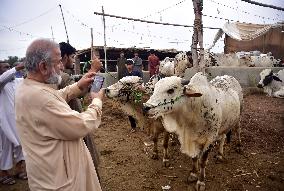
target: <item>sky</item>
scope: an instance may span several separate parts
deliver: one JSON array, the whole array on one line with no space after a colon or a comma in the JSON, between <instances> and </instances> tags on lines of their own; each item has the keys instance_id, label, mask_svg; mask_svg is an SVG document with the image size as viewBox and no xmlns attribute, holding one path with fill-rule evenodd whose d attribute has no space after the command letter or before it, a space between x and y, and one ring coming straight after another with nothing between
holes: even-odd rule
<instances>
[{"instance_id":1,"label":"sky","mask_svg":"<svg viewBox=\"0 0 284 191\"><path fill-rule=\"evenodd\" d=\"M59 4L61 4L66 24L70 44L78 50L91 47L91 35L90 28L93 28L94 40L94 46L104 46L104 41L102 16L96 15L93 12L102 12L102 6L104 9L104 13L108 14L153 21L186 25L193 25L194 17L192 2L191 0L143 0L139 1L131 0L56 0L0 0L0 60L7 59L8 56L13 56L24 57L27 46L34 40L38 38L47 38L54 39L57 43L67 40ZM160 49L165 49L190 50L192 39L192 28L159 25L105 17L106 23L106 43L107 47L112 47L127 48L132 47ZM207 16L203 16L203 26L221 28L228 18L232 22L236 21L263 24L269 24L284 21L284 11L277 10L258 6L247 3L240 0L204 0L203 14L219 17L220 18L212 18ZM203 33L204 47L210 46L218 30L208 29L205 28ZM284 7L284 0L259 0L259 2L276 6ZM221 38L211 51L216 52L223 52L224 42Z\"/></svg>"}]
</instances>

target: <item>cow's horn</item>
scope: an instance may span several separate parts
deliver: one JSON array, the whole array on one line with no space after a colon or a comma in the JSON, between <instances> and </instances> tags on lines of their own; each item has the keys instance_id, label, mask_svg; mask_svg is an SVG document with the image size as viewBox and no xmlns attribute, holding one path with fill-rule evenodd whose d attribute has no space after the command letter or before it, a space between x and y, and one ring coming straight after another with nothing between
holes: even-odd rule
<instances>
[{"instance_id":1,"label":"cow's horn","mask_svg":"<svg viewBox=\"0 0 284 191\"><path fill-rule=\"evenodd\" d=\"M182 79L181 82L182 85L187 85L189 82L189 80Z\"/></svg>"}]
</instances>

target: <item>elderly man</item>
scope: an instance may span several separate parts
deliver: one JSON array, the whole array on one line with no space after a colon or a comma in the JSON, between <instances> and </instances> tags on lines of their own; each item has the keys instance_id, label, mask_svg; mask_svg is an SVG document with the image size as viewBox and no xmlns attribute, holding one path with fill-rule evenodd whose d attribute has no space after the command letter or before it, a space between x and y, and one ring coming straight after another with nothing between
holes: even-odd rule
<instances>
[{"instance_id":1,"label":"elderly man","mask_svg":"<svg viewBox=\"0 0 284 191\"><path fill-rule=\"evenodd\" d=\"M21 63L15 67L11 69L8 63L2 62L4 63L0 63L0 101L1 105L0 110L0 183L4 184L9 185L15 184L16 182L13 176L8 172L13 166L13 159L16 163L16 177L23 179L28 179L25 171L25 164L22 149L16 128L15 112L14 105L15 90L17 86L22 80L21 78L15 78L16 72L24 68L24 65Z\"/></svg>"},{"instance_id":2,"label":"elderly man","mask_svg":"<svg viewBox=\"0 0 284 191\"><path fill-rule=\"evenodd\" d=\"M93 100L85 112L80 113L71 109L67 103L70 100L78 96L88 89L93 80L94 73L89 73L83 76L78 82L59 90L55 90L53 86L59 84L61 80L60 74L61 56L58 44L46 39L38 39L31 43L27 49L25 66L28 72L27 77L19 87L16 92L16 122L23 148L25 152L27 170L29 185L31 191L46 190L91 191L101 191L101 189L93 163L89 152L82 138L100 125L101 119L102 100L105 92L101 90L97 93L91 93Z\"/></svg>"}]
</instances>

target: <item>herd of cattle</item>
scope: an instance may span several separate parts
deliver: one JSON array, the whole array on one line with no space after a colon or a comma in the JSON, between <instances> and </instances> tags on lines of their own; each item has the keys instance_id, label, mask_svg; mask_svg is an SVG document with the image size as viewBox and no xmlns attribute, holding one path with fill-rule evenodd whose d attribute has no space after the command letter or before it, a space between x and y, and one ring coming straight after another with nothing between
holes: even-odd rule
<instances>
[{"instance_id":1,"label":"herd of cattle","mask_svg":"<svg viewBox=\"0 0 284 191\"><path fill-rule=\"evenodd\" d=\"M240 120L243 104L243 94L242 89L239 83L234 77L226 75L217 77L209 81L206 74L201 72L196 73L189 81L182 78L186 69L192 66L188 59L186 53L180 53L173 59L167 58L161 62L159 73L150 78L149 82L144 84L141 78L134 76L128 76L123 78L116 83L106 88L106 95L117 102L125 113L134 117L140 128L148 130L152 133L154 144L154 150L153 158L157 158L158 154L157 145L158 137L160 133L165 132L163 145L164 149L163 162L166 167L169 163L168 150L169 133L175 133L178 137L181 147L181 152L192 158L193 164L192 169L188 178L188 182L196 182L196 191L205 190L205 168L210 150L217 145L219 149L217 158L222 160L223 156L223 148L226 138L228 142L232 132L237 132L238 138L238 147L241 146L240 131ZM264 92L273 97L284 98L284 70L281 70L277 73L273 73L271 69L265 69L260 74L259 88L264 88ZM227 59L234 57L226 56L216 63L222 63ZM136 92L143 92L142 98L137 100Z\"/></svg>"},{"instance_id":2,"label":"herd of cattle","mask_svg":"<svg viewBox=\"0 0 284 191\"><path fill-rule=\"evenodd\" d=\"M232 67L230 66L237 67L270 67L279 66L279 64L281 60L279 59L275 59L270 52L266 54L262 54L262 53L258 51L244 52L245 51L234 53L225 54L221 53L215 53L209 52L205 50L204 57L205 62L205 66L225 66Z\"/></svg>"},{"instance_id":3,"label":"herd of cattle","mask_svg":"<svg viewBox=\"0 0 284 191\"><path fill-rule=\"evenodd\" d=\"M270 54L272 53L263 54L258 51L244 52L231 53L227 54L219 53L215 53L204 50L204 65L207 67L213 66L238 67L273 67L280 66L280 59L276 59ZM171 76L173 75L182 77L186 69L192 67L193 65L190 60L186 52L181 52L174 57L176 58L171 58L167 57L161 62L159 70L163 74L167 76Z\"/></svg>"}]
</instances>

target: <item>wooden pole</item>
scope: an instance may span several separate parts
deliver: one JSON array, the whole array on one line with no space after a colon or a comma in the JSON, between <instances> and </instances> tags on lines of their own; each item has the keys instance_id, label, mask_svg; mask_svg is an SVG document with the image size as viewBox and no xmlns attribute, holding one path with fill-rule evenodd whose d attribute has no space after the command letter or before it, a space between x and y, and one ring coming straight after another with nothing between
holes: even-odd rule
<instances>
[{"instance_id":1,"label":"wooden pole","mask_svg":"<svg viewBox=\"0 0 284 191\"><path fill-rule=\"evenodd\" d=\"M65 29L67 39L67 43L69 43L69 39L66 26L64 17L61 5L59 3L59 5L61 12L62 16Z\"/></svg>"},{"instance_id":2,"label":"wooden pole","mask_svg":"<svg viewBox=\"0 0 284 191\"><path fill-rule=\"evenodd\" d=\"M204 56L203 37L203 31L202 18L203 0L192 0L193 4L194 11L195 17L193 30L192 43L191 49L192 53L193 63L193 67L197 68L199 72L200 71L204 68ZM199 43L200 55L200 59L198 59L198 54L197 49Z\"/></svg>"},{"instance_id":3,"label":"wooden pole","mask_svg":"<svg viewBox=\"0 0 284 191\"><path fill-rule=\"evenodd\" d=\"M102 5L103 20L104 34L104 58L105 70L108 71L107 65L106 50L106 33L105 18L104 9Z\"/></svg>"}]
</instances>

